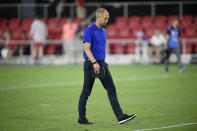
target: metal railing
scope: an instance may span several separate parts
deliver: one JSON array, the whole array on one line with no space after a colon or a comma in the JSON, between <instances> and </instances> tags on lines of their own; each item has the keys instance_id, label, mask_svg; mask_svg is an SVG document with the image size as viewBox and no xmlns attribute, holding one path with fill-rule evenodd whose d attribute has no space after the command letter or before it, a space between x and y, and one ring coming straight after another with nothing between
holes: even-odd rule
<instances>
[{"instance_id":1,"label":"metal railing","mask_svg":"<svg viewBox=\"0 0 197 131\"><path fill-rule=\"evenodd\" d=\"M109 51L109 44L111 43L115 44L116 43L123 43L121 44L130 43L135 43L136 39L107 39L107 53L110 54ZM182 51L180 51L184 54L186 54L186 43L188 42L192 42L196 43L197 46L197 38L185 38L181 40L183 41L182 45L183 43L182 47ZM13 43L17 45L17 44L21 44L21 43L25 44L30 45L31 49L31 53L33 51L32 44L33 46L33 41L31 40L10 40L9 43ZM50 40L46 40L46 44L62 44L63 46L63 40L59 39L52 39ZM4 39L3 41L2 39L0 42L0 46L3 43L5 43Z\"/></svg>"},{"instance_id":2,"label":"metal railing","mask_svg":"<svg viewBox=\"0 0 197 131\"><path fill-rule=\"evenodd\" d=\"M180 2L176 1L164 1L152 2L148 1L150 2L102 2L104 3L96 2L90 2L85 4L86 8L89 9L89 7L96 7L90 12L92 12L96 9L103 6L108 7L113 7L120 8L120 6L123 13L120 15L128 17L131 11L130 6L149 6L150 10L149 14L154 17L157 13L158 15L156 8L154 7L161 5L177 5L178 7L178 15L182 18L184 12L184 8L183 5L187 5L189 4L193 5L193 4L197 5L197 1L182 1ZM42 8L43 16L43 17L48 18L49 14L48 12L49 4L47 3L42 3L38 4L34 3L13 3L11 4L0 4L0 8L17 8L17 16L15 17L23 18L22 13L22 8L27 8L25 7L34 8L38 8L36 7ZM68 17L74 18L75 16L75 12L76 4L74 3L63 3L62 6L69 9L69 16L65 16ZM88 13L87 16L88 16L92 13ZM145 13L147 13L146 11Z\"/></svg>"}]
</instances>

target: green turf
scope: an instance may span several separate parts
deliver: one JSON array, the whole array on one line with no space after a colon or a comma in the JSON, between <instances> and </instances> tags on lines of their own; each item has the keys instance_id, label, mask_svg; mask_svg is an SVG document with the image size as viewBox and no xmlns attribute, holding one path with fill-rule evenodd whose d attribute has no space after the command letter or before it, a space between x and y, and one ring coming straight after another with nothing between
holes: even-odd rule
<instances>
[{"instance_id":1,"label":"green turf","mask_svg":"<svg viewBox=\"0 0 197 131\"><path fill-rule=\"evenodd\" d=\"M80 125L76 124L77 118L78 117L77 106L79 97L82 87L83 75L82 66L34 66L8 66L10 67L0 66L0 131L134 131L138 129L147 129L186 123L197 122L197 65L188 65L186 71L182 73L178 73L177 69L177 65L171 65L169 74L163 71L163 65L151 65L147 66L143 65L136 65L134 66L109 66L111 72L114 79L120 104L124 112L129 113L136 113L137 117L131 121L121 125L118 124L110 106L106 92L99 81L97 79L96 81L87 105L87 118L95 124L91 125ZM188 125L188 126L165 129L161 129L164 131L193 131L197 130L197 125Z\"/></svg>"}]
</instances>

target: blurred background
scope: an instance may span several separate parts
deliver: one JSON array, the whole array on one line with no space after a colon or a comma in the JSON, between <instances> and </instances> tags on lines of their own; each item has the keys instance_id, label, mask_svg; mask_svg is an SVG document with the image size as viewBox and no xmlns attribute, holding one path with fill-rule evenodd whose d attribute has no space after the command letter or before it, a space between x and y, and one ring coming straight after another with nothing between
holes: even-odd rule
<instances>
[{"instance_id":1,"label":"blurred background","mask_svg":"<svg viewBox=\"0 0 197 131\"><path fill-rule=\"evenodd\" d=\"M112 64L162 64L165 56L164 49L164 45L165 41L161 38L158 45L154 46L153 36L160 34L164 39L168 28L171 25L174 18L179 19L179 26L181 33L182 42L181 47L182 61L184 64L197 63L197 1L141 1L119 1L102 0L98 1L94 0L14 0L10 1L6 0L1 0L0 5L0 64L23 64L32 65L36 64L47 65L66 65L81 64L83 61L83 44L82 42L84 29L89 25L95 22L95 11L101 7L106 8L110 14L110 19L108 25L106 26L107 34L107 46L106 50L107 54L106 61ZM41 41L35 39L35 30L32 23L39 21L41 25L39 29L41 30L38 36ZM177 61L175 53L170 58L170 63L174 63ZM67 43L72 43L72 46L68 46Z\"/></svg>"}]
</instances>

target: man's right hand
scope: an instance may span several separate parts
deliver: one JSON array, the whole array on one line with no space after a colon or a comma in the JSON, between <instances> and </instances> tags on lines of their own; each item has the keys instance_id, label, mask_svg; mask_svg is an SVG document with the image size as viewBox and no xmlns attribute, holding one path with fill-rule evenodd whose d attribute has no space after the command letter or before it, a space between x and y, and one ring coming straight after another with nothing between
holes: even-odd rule
<instances>
[{"instance_id":1,"label":"man's right hand","mask_svg":"<svg viewBox=\"0 0 197 131\"><path fill-rule=\"evenodd\" d=\"M99 74L100 70L100 65L98 63L94 63L96 64L93 64L94 72L97 74Z\"/></svg>"}]
</instances>

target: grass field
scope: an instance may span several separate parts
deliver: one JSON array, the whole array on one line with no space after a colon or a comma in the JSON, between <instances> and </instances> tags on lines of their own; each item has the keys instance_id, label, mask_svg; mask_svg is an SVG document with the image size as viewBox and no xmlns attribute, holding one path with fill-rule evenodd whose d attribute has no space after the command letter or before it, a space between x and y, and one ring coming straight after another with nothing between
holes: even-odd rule
<instances>
[{"instance_id":1,"label":"grass field","mask_svg":"<svg viewBox=\"0 0 197 131\"><path fill-rule=\"evenodd\" d=\"M138 116L136 118L124 124L119 125L114 115L108 100L107 94L98 79L96 81L91 95L89 98L87 106L87 118L95 124L91 125L80 125L76 124L78 113L77 108L79 96L82 88L83 76L82 66L9 66L0 66L0 131L134 131L144 129L148 129L164 127L168 127L164 129L159 129L163 131L195 131L197 130L197 65L188 65L186 71L178 74L177 65L171 65L169 74L163 71L163 65L151 65L147 66L141 65L135 65L133 66L109 66L111 72L114 79L120 104L124 112L128 113L134 113ZM183 124L185 123L196 123L196 124L188 125L177 127L170 127L168 126Z\"/></svg>"}]
</instances>

